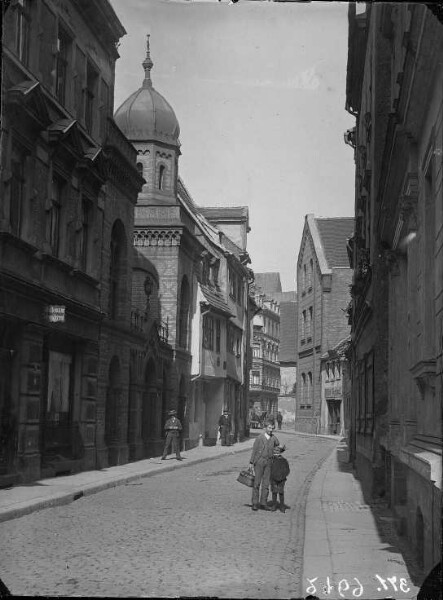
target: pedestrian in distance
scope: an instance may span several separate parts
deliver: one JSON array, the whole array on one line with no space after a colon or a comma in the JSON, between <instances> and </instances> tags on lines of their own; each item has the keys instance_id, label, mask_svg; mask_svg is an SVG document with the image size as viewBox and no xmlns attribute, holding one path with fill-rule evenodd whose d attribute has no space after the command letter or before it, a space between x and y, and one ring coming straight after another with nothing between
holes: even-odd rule
<instances>
[{"instance_id":1,"label":"pedestrian in distance","mask_svg":"<svg viewBox=\"0 0 443 600\"><path fill-rule=\"evenodd\" d=\"M230 440L230 429L231 427L229 411L228 410L224 410L222 415L220 416L218 424L219 424L219 428L221 443L222 446L231 445Z\"/></svg>"},{"instance_id":2,"label":"pedestrian in distance","mask_svg":"<svg viewBox=\"0 0 443 600\"><path fill-rule=\"evenodd\" d=\"M260 509L270 511L271 509L267 504L270 482L271 467L274 453L274 447L279 446L279 440L272 434L275 428L274 419L265 421L265 429L254 441L249 468L254 475L254 485L252 491L252 510L256 511Z\"/></svg>"},{"instance_id":3,"label":"pedestrian in distance","mask_svg":"<svg viewBox=\"0 0 443 600\"><path fill-rule=\"evenodd\" d=\"M277 417L278 429L281 430L283 418L282 413L279 411L278 410Z\"/></svg>"},{"instance_id":4,"label":"pedestrian in distance","mask_svg":"<svg viewBox=\"0 0 443 600\"><path fill-rule=\"evenodd\" d=\"M270 482L272 497L272 505L271 510L276 511L278 507L283 514L285 510L291 508L285 504L284 497L284 490L286 481L290 471L289 463L282 455L286 448L284 445L274 447L274 453L271 468ZM277 496L279 496L279 504L277 501Z\"/></svg>"},{"instance_id":5,"label":"pedestrian in distance","mask_svg":"<svg viewBox=\"0 0 443 600\"><path fill-rule=\"evenodd\" d=\"M166 421L164 428L166 432L166 436L165 445L163 450L163 454L161 460L165 460L171 446L172 446L172 452L175 452L177 460L181 461L182 459L180 455L180 433L182 430L182 425L180 421L177 417L177 410L171 410L167 413L170 418Z\"/></svg>"}]
</instances>

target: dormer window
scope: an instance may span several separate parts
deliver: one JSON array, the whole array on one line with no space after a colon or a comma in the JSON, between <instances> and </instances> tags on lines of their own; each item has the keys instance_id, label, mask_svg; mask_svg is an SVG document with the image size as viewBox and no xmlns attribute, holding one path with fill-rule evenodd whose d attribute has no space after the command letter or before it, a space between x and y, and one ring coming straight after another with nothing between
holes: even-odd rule
<instances>
[{"instance_id":1,"label":"dormer window","mask_svg":"<svg viewBox=\"0 0 443 600\"><path fill-rule=\"evenodd\" d=\"M164 185L165 171L166 169L164 165L161 165L159 169L158 182L158 188L159 190L163 190L164 189Z\"/></svg>"}]
</instances>

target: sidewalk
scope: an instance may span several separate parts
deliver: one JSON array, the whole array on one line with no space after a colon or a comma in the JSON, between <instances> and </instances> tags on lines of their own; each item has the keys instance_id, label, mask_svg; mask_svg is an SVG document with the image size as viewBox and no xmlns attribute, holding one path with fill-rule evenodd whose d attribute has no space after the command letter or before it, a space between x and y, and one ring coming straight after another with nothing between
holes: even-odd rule
<instances>
[{"instance_id":1,"label":"sidewalk","mask_svg":"<svg viewBox=\"0 0 443 600\"><path fill-rule=\"evenodd\" d=\"M170 455L163 461L158 457L143 460L123 465L41 480L24 485L19 485L9 488L0 490L0 522L20 517L49 507L71 503L81 497L97 493L103 490L130 482L138 479L155 475L159 473L218 458L226 454L233 454L251 449L255 438L251 438L243 442L237 443L232 446L204 446L181 452L184 460L180 462Z\"/></svg>"},{"instance_id":2,"label":"sidewalk","mask_svg":"<svg viewBox=\"0 0 443 600\"><path fill-rule=\"evenodd\" d=\"M395 533L389 511L378 505L370 506L365 503L360 484L355 477L347 460L347 444L342 440L314 477L307 501L303 577L304 593L333 600L340 598L392 598L408 600L416 598L420 589L411 580L411 574L417 584L421 585L421 574L412 560L408 560L409 571L399 547L400 541ZM309 581L316 578L311 587Z\"/></svg>"}]
</instances>

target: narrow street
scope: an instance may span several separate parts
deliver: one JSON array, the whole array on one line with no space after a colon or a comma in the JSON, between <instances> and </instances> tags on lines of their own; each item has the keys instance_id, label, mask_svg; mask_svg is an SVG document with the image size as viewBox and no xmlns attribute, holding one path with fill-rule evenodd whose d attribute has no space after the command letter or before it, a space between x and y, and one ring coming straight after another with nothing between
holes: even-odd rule
<instances>
[{"instance_id":1,"label":"narrow street","mask_svg":"<svg viewBox=\"0 0 443 600\"><path fill-rule=\"evenodd\" d=\"M283 432L276 432L280 440L287 445L286 455L292 467L286 486L286 502L292 508L284 514L279 512L252 512L250 506L250 490L236 481L238 473L249 462L249 452L229 454L208 462L192 465L116 487L78 500L71 504L52 508L0 524L0 536L3 541L0 565L2 579L14 595L113 596L163 597L194 596L275 598L299 597L303 595L301 584L305 509L307 494L314 474L336 445L334 440L322 438L302 438Z\"/></svg>"}]
</instances>

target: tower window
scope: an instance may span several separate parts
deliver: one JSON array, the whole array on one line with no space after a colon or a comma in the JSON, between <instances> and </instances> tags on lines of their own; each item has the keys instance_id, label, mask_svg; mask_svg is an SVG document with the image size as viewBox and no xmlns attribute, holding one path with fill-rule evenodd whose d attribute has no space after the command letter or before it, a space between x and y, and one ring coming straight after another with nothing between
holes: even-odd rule
<instances>
[{"instance_id":1,"label":"tower window","mask_svg":"<svg viewBox=\"0 0 443 600\"><path fill-rule=\"evenodd\" d=\"M137 170L140 176L143 176L143 164L140 162L139 161L136 165Z\"/></svg>"},{"instance_id":2,"label":"tower window","mask_svg":"<svg viewBox=\"0 0 443 600\"><path fill-rule=\"evenodd\" d=\"M161 165L159 169L158 184L158 188L159 190L163 190L164 188L164 184L165 170L166 170L164 165Z\"/></svg>"}]
</instances>

